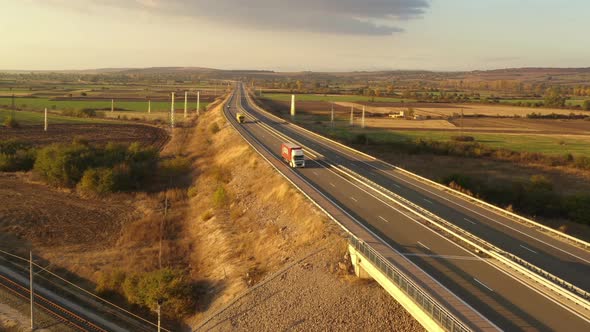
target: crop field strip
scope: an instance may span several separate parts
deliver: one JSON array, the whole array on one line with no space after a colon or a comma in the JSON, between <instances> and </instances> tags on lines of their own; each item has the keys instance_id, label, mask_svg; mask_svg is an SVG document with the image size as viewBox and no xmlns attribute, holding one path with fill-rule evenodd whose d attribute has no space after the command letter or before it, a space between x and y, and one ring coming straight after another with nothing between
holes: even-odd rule
<instances>
[{"instance_id":1,"label":"crop field strip","mask_svg":"<svg viewBox=\"0 0 590 332\"><path fill-rule=\"evenodd\" d=\"M110 111L111 107L111 101L107 99L99 101L93 101L75 100L69 101L61 100L57 101L46 98L16 98L15 103L16 107L20 108L29 109L42 110L46 107L50 110L77 109L90 108L99 110ZM117 101L115 98L114 106L116 111L124 111L143 112L147 113L148 107L148 101ZM169 112L170 108L170 101L151 101L151 112ZM0 107L10 108L12 104L12 98L0 98ZM178 110L183 109L184 102L183 95L175 101L175 108ZM193 111L196 107L196 96L189 96L189 109ZM209 103L202 100L200 104L206 107Z\"/></svg>"}]
</instances>

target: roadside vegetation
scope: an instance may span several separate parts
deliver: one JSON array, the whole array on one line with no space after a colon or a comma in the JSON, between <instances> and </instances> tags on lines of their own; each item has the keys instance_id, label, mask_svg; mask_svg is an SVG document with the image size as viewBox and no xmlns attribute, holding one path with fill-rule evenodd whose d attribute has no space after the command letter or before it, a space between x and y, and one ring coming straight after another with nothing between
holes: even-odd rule
<instances>
[{"instance_id":1,"label":"roadside vegetation","mask_svg":"<svg viewBox=\"0 0 590 332\"><path fill-rule=\"evenodd\" d=\"M508 183L501 183L491 184L460 174L453 174L441 179L442 183L462 192L506 208L512 211L516 211L530 215L547 218L566 218L581 224L590 225L590 193L582 193L571 195L562 195L554 190L554 184L546 177L540 174L531 176L528 181L515 181Z\"/></svg>"},{"instance_id":2,"label":"roadside vegetation","mask_svg":"<svg viewBox=\"0 0 590 332\"><path fill-rule=\"evenodd\" d=\"M159 301L166 304L166 309L163 313L166 318L176 320L181 319L194 312L194 309L197 302L197 290L194 284L184 271L167 268L164 268L145 273L130 273L119 270L101 273L98 278L96 289L99 294L104 295L116 296L123 295L127 302L136 305L147 308L155 312Z\"/></svg>"}]
</instances>

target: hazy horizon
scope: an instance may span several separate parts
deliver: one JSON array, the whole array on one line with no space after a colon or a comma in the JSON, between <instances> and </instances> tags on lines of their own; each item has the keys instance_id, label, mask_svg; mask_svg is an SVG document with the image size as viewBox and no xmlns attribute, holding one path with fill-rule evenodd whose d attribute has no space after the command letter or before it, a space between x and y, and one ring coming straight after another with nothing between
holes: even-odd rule
<instances>
[{"instance_id":1,"label":"hazy horizon","mask_svg":"<svg viewBox=\"0 0 590 332\"><path fill-rule=\"evenodd\" d=\"M0 69L34 71L89 70L103 68L196 67L232 70L236 69L267 70L286 72L310 71L329 72L400 70L466 71L529 67L560 68L585 68L590 66L590 47L583 33L590 4L581 0L556 1L544 0L514 2L510 0L485 0L468 2L457 0L364 0L289 1L253 0L246 4L235 0L219 0L213 3L202 0L119 0L43 0L0 0L0 4L8 14L0 23L0 30L8 46L0 56Z\"/></svg>"}]
</instances>

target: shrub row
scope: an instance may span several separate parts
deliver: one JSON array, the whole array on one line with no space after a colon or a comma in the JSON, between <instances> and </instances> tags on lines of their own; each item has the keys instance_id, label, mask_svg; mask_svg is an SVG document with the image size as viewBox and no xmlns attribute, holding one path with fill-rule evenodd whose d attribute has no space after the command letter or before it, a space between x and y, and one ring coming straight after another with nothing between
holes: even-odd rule
<instances>
[{"instance_id":1,"label":"shrub row","mask_svg":"<svg viewBox=\"0 0 590 332\"><path fill-rule=\"evenodd\" d=\"M0 141L0 171L7 172L24 171L28 171L32 169L35 159L36 152L35 151L31 144L16 140L7 140L3 141Z\"/></svg>"},{"instance_id":2,"label":"shrub row","mask_svg":"<svg viewBox=\"0 0 590 332\"><path fill-rule=\"evenodd\" d=\"M475 180L465 175L453 174L442 179L440 182L466 193L476 196L500 206L511 207L515 210L521 212L531 215L550 218L561 218L565 217L575 222L590 225L590 194L560 195L553 190L553 186L550 180L541 175L532 176L527 182L514 182L507 184L490 184Z\"/></svg>"},{"instance_id":3,"label":"shrub row","mask_svg":"<svg viewBox=\"0 0 590 332\"><path fill-rule=\"evenodd\" d=\"M125 191L139 189L144 186L156 174L159 155L158 150L151 148L144 148L138 143L133 143L128 146L113 143L109 143L104 147L94 147L84 142L76 141L71 144L53 144L43 148L38 151L33 170L42 179L51 185L62 187L73 187L78 185L81 190L102 194L117 191Z\"/></svg>"},{"instance_id":4,"label":"shrub row","mask_svg":"<svg viewBox=\"0 0 590 332\"><path fill-rule=\"evenodd\" d=\"M103 115L104 114L98 112L97 113L95 109L86 108L82 109L65 109L61 111L61 115L74 117L85 118L102 117Z\"/></svg>"}]
</instances>

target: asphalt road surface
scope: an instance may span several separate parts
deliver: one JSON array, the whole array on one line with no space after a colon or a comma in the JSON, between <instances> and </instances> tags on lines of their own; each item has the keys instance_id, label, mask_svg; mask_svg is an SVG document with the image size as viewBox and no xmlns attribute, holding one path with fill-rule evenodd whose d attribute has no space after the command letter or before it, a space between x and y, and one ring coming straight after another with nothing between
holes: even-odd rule
<instances>
[{"instance_id":1,"label":"asphalt road surface","mask_svg":"<svg viewBox=\"0 0 590 332\"><path fill-rule=\"evenodd\" d=\"M500 328L507 331L522 330L548 330L579 331L590 330L590 322L490 264L487 259L478 256L426 227L414 216L395 204L376 195L361 184L346 179L323 161L327 159L333 164L341 164L422 207L507 251L515 254L584 289L589 289L590 255L586 250L575 247L437 189L415 180L397 171L385 163L373 161L327 142L256 110L245 97L245 91L240 86L230 101L230 108L224 109L234 125L250 134L253 142L271 151L280 160L280 146L286 139L263 127L262 122L304 146L318 152L321 156L306 155L306 168L291 169L349 214L388 242L391 247L400 252ZM239 124L233 120L238 109L247 114L246 124Z\"/></svg>"}]
</instances>

